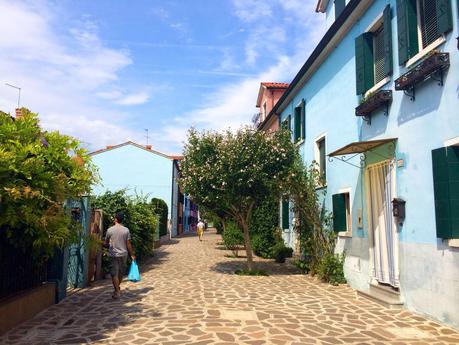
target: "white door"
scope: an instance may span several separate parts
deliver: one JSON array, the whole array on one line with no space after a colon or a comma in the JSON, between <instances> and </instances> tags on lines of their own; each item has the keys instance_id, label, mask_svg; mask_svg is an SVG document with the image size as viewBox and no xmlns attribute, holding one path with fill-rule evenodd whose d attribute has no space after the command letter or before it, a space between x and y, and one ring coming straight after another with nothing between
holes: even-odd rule
<instances>
[{"instance_id":1,"label":"white door","mask_svg":"<svg viewBox=\"0 0 459 345\"><path fill-rule=\"evenodd\" d=\"M397 225L392 214L392 201L395 196L395 170L394 161L386 161L368 166L365 171L365 183L370 249L370 277L379 283L388 284L394 287L399 287L399 253Z\"/></svg>"}]
</instances>

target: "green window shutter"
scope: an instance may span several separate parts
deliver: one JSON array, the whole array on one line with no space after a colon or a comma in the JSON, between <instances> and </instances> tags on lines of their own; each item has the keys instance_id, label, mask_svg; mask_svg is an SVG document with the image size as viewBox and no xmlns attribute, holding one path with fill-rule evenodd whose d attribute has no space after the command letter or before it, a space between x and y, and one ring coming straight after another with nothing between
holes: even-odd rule
<instances>
[{"instance_id":1,"label":"green window shutter","mask_svg":"<svg viewBox=\"0 0 459 345\"><path fill-rule=\"evenodd\" d=\"M300 107L296 107L294 110L294 141L296 142L300 140L301 136L301 109Z\"/></svg>"},{"instance_id":2,"label":"green window shutter","mask_svg":"<svg viewBox=\"0 0 459 345\"><path fill-rule=\"evenodd\" d=\"M436 149L432 151L432 161L433 175L436 221L437 237L445 239L459 238L459 215L457 211L452 210L459 210L459 147L453 146L449 147Z\"/></svg>"},{"instance_id":3,"label":"green window shutter","mask_svg":"<svg viewBox=\"0 0 459 345\"><path fill-rule=\"evenodd\" d=\"M459 146L451 146L447 148L447 156L449 179L450 208L451 212L451 221L452 225L451 232L451 237L455 239L459 238L459 177Z\"/></svg>"},{"instance_id":4,"label":"green window shutter","mask_svg":"<svg viewBox=\"0 0 459 345\"><path fill-rule=\"evenodd\" d=\"M347 231L346 213L346 209L345 194L341 193L343 194L336 194L332 195L333 213L333 228L334 232Z\"/></svg>"},{"instance_id":5,"label":"green window shutter","mask_svg":"<svg viewBox=\"0 0 459 345\"><path fill-rule=\"evenodd\" d=\"M392 40L391 17L391 10L390 5L387 5L384 10L383 16L384 16L383 22L384 38L384 72L386 76L392 74L393 68Z\"/></svg>"},{"instance_id":6,"label":"green window shutter","mask_svg":"<svg viewBox=\"0 0 459 345\"><path fill-rule=\"evenodd\" d=\"M402 65L419 51L418 43L417 20L417 9L416 0L397 0L397 17L398 39L398 46L399 64Z\"/></svg>"},{"instance_id":7,"label":"green window shutter","mask_svg":"<svg viewBox=\"0 0 459 345\"><path fill-rule=\"evenodd\" d=\"M288 229L289 227L289 200L287 199L282 199L282 229Z\"/></svg>"},{"instance_id":8,"label":"green window shutter","mask_svg":"<svg viewBox=\"0 0 459 345\"><path fill-rule=\"evenodd\" d=\"M451 1L449 0L436 0L436 8L438 33L443 34L448 32L452 30L452 16Z\"/></svg>"},{"instance_id":9,"label":"green window shutter","mask_svg":"<svg viewBox=\"0 0 459 345\"><path fill-rule=\"evenodd\" d=\"M306 100L302 99L301 106L301 138L304 139L305 139L306 135L306 127L305 106L305 101Z\"/></svg>"},{"instance_id":10,"label":"green window shutter","mask_svg":"<svg viewBox=\"0 0 459 345\"><path fill-rule=\"evenodd\" d=\"M345 7L345 0L335 0L335 19L339 17L340 13L341 14Z\"/></svg>"},{"instance_id":11,"label":"green window shutter","mask_svg":"<svg viewBox=\"0 0 459 345\"><path fill-rule=\"evenodd\" d=\"M355 40L355 50L356 72L356 90L358 95L365 93L369 89L374 85L374 73L373 50L373 42L372 33L368 32L358 36Z\"/></svg>"}]
</instances>

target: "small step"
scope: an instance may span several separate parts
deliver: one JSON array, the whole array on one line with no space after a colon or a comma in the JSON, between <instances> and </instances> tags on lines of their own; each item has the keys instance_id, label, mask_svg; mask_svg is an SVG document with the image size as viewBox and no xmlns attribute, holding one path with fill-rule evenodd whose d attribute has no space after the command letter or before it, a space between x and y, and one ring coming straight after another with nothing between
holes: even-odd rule
<instances>
[{"instance_id":1,"label":"small step","mask_svg":"<svg viewBox=\"0 0 459 345\"><path fill-rule=\"evenodd\" d=\"M374 284L370 284L369 291L357 290L357 295L365 297L370 299L382 305L387 308L392 309L401 309L404 304L400 297L400 293L390 287Z\"/></svg>"}]
</instances>

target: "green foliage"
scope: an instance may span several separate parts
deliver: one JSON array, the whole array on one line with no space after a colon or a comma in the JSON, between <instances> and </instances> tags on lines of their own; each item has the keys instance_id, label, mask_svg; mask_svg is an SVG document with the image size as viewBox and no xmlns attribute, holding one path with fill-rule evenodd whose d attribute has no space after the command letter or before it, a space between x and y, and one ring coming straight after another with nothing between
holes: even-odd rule
<instances>
[{"instance_id":1,"label":"green foliage","mask_svg":"<svg viewBox=\"0 0 459 345\"><path fill-rule=\"evenodd\" d=\"M322 281L327 282L333 285L336 285L346 283L346 279L345 279L343 267L345 258L344 254L340 255L339 254L327 253L322 259L319 265L318 272L317 272L319 277Z\"/></svg>"},{"instance_id":2,"label":"green foliage","mask_svg":"<svg viewBox=\"0 0 459 345\"><path fill-rule=\"evenodd\" d=\"M14 119L8 114L0 112L0 232L4 233L9 244L22 249L32 247L32 254L37 255L41 254L52 255L56 246L62 247L67 244L72 236L70 224L70 216L64 212L63 205L66 199L76 198L89 194L91 185L97 180L97 172L88 155L86 150L80 147L80 142L74 138L54 132L43 132L39 125L38 116L27 109L22 108L23 119Z\"/></svg>"},{"instance_id":3,"label":"green foliage","mask_svg":"<svg viewBox=\"0 0 459 345\"><path fill-rule=\"evenodd\" d=\"M222 235L223 242L224 244L227 249L232 251L234 255L234 256L238 256L238 251L240 246L244 244L244 240L242 231L241 230L235 222L231 221L229 221Z\"/></svg>"},{"instance_id":4,"label":"green foliage","mask_svg":"<svg viewBox=\"0 0 459 345\"><path fill-rule=\"evenodd\" d=\"M296 260L292 262L294 263L293 264L300 270L302 274L306 274L309 273L309 267L308 262L307 262L303 260Z\"/></svg>"},{"instance_id":5,"label":"green foliage","mask_svg":"<svg viewBox=\"0 0 459 345\"><path fill-rule=\"evenodd\" d=\"M114 217L118 212L122 212L125 217L123 225L130 229L133 248L139 262L151 255L153 251L155 237L155 233L158 220L157 216L154 212L154 206L148 202L146 198L141 196L131 197L127 196L125 190L121 190L114 192L107 191L102 195L93 198L92 203L93 207L102 209L104 213L104 231L114 224Z\"/></svg>"},{"instance_id":6,"label":"green foliage","mask_svg":"<svg viewBox=\"0 0 459 345\"><path fill-rule=\"evenodd\" d=\"M159 220L159 235L162 236L167 235L168 219L168 208L167 204L164 200L156 198L151 199L152 206L153 204L154 213L158 216Z\"/></svg>"},{"instance_id":7,"label":"green foliage","mask_svg":"<svg viewBox=\"0 0 459 345\"><path fill-rule=\"evenodd\" d=\"M265 258L272 258L272 248L276 243L275 232L279 217L279 204L276 197L274 195L270 195L255 206L250 223L250 227L252 246L254 253L258 256Z\"/></svg>"},{"instance_id":8,"label":"green foliage","mask_svg":"<svg viewBox=\"0 0 459 345\"><path fill-rule=\"evenodd\" d=\"M266 271L257 269L252 269L254 270L236 270L235 273L236 275L251 276L268 276L268 274Z\"/></svg>"},{"instance_id":9,"label":"green foliage","mask_svg":"<svg viewBox=\"0 0 459 345\"><path fill-rule=\"evenodd\" d=\"M211 132L199 133L193 129L189 130L188 142L185 146L184 157L182 164L182 176L180 182L184 190L192 196L196 203L211 211L223 213L237 221L244 233L248 267L252 269L252 251L249 234L249 225L254 207L268 196L276 193L280 187L280 181L285 179L297 155L297 150L291 141L290 131L282 130L272 133L267 133L246 127L235 132L227 131L223 133Z\"/></svg>"},{"instance_id":10,"label":"green foliage","mask_svg":"<svg viewBox=\"0 0 459 345\"><path fill-rule=\"evenodd\" d=\"M289 191L290 198L293 199L293 210L298 220L295 227L300 239L301 260L304 271L313 274L323 274L325 280L334 283L339 280L339 271L343 272L344 259L333 261L336 241L336 235L332 228L332 218L330 213L321 202L325 194L317 191L317 187L320 186L320 176L315 163L309 167L304 167L302 160L297 160L292 168L288 178L284 183L284 188ZM332 278L328 278L331 274L326 272L334 272Z\"/></svg>"},{"instance_id":11,"label":"green foliage","mask_svg":"<svg viewBox=\"0 0 459 345\"><path fill-rule=\"evenodd\" d=\"M293 249L286 246L285 245L283 241L279 241L273 246L272 251L272 255L276 262L279 263L284 263L287 257L292 257L293 252Z\"/></svg>"}]
</instances>

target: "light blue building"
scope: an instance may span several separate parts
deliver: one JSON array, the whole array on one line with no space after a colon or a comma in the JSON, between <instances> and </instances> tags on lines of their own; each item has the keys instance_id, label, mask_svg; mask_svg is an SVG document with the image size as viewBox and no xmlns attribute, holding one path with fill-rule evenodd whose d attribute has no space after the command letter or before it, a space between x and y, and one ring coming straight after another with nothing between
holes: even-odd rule
<instances>
[{"instance_id":1,"label":"light blue building","mask_svg":"<svg viewBox=\"0 0 459 345\"><path fill-rule=\"evenodd\" d=\"M143 146L129 141L115 146L108 146L107 148L91 153L94 164L98 167L102 185L98 185L92 190L95 195L103 194L106 190L115 191L126 189L128 195L140 195L147 196L150 201L153 198L158 198L164 200L168 207L168 218L172 237L177 236L177 220L178 212L177 208L184 202L179 199L177 183L177 170L176 157L172 157L151 149L151 146Z\"/></svg>"},{"instance_id":2,"label":"light blue building","mask_svg":"<svg viewBox=\"0 0 459 345\"><path fill-rule=\"evenodd\" d=\"M458 5L457 0L319 0L316 11L325 13L328 30L268 117L278 116L281 123L290 127L306 164L316 160L326 182L317 190L325 193L325 204L333 214L335 231L339 234L337 252L346 251L345 274L350 286L390 306L401 306L459 327L459 55L457 38L459 34ZM294 247L296 240L292 228L293 215L286 210L288 203L283 201L282 224L285 242Z\"/></svg>"}]
</instances>

